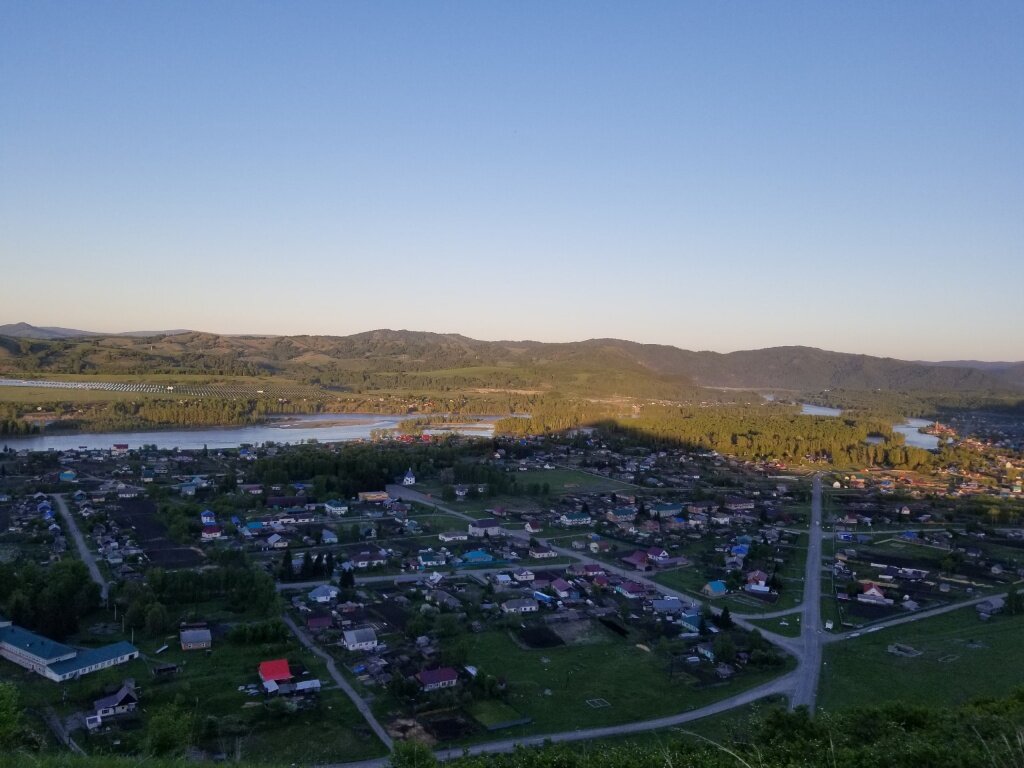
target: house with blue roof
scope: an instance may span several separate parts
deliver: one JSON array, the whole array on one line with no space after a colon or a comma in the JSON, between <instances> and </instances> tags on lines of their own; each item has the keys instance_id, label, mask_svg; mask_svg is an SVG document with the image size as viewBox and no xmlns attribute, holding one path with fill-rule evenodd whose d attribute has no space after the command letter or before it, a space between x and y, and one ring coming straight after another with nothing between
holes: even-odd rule
<instances>
[{"instance_id":1,"label":"house with blue roof","mask_svg":"<svg viewBox=\"0 0 1024 768\"><path fill-rule=\"evenodd\" d=\"M707 583L701 589L702 594L710 598L717 598L724 597L728 591L726 584L720 580L715 580Z\"/></svg>"},{"instance_id":2,"label":"house with blue roof","mask_svg":"<svg viewBox=\"0 0 1024 768\"><path fill-rule=\"evenodd\" d=\"M469 565L487 564L494 561L494 557L489 553L483 550L473 550L463 554L461 557L462 562Z\"/></svg>"}]
</instances>

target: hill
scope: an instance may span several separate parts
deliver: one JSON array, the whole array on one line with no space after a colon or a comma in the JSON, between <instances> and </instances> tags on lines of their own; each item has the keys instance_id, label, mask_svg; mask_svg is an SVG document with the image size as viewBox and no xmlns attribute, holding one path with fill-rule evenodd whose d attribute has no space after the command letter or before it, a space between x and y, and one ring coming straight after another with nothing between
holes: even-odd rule
<instances>
[{"instance_id":1,"label":"hill","mask_svg":"<svg viewBox=\"0 0 1024 768\"><path fill-rule=\"evenodd\" d=\"M110 334L58 327L39 327L23 322L0 325L0 336L15 338L38 339L45 340L108 336L149 337L161 335L172 335L186 333L186 330L150 331L131 331L114 334Z\"/></svg>"},{"instance_id":2,"label":"hill","mask_svg":"<svg viewBox=\"0 0 1024 768\"><path fill-rule=\"evenodd\" d=\"M11 375L35 374L279 376L343 390L399 389L424 391L512 390L673 399L692 395L697 387L807 391L832 389L939 392L1003 392L1024 390L1024 363L989 370L981 366L925 363L833 352L807 347L780 347L729 353L701 352L614 339L598 339L568 343L544 343L533 341L482 341L459 335L398 330L378 330L347 336L229 336L189 331L157 334L138 339L128 335L50 338L0 338L0 373Z\"/></svg>"}]
</instances>

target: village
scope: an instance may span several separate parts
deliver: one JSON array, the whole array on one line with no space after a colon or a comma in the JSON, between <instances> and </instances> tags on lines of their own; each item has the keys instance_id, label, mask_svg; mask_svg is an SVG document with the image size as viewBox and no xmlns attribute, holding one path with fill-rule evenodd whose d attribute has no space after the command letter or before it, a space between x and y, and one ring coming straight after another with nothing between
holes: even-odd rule
<instances>
[{"instance_id":1,"label":"village","mask_svg":"<svg viewBox=\"0 0 1024 768\"><path fill-rule=\"evenodd\" d=\"M799 634L810 524L809 474L698 451L608 445L590 430L556 438L450 439L460 456L451 466L426 466L409 442L392 441L374 447L407 467L349 496L314 475L270 481L264 467L299 467L311 457L338 455L346 446L261 446L211 452L128 448L5 456L0 508L3 562L32 562L43 571L76 556L95 571L97 595L68 637L49 638L17 623L39 621L31 609L0 624L0 655L27 670L19 675L5 662L1 674L27 687L30 702L55 710L53 733L94 751L131 755L144 747L161 721L146 712L174 711L188 691L204 691L195 714L203 728L192 747L207 757L234 753L281 755L308 741L309 761L371 758L403 738L440 748L625 722L702 706L763 684L795 668L784 639ZM889 474L827 474L824 525L829 529L821 569L824 630L847 633L910 612L971 601L982 620L1005 610L1000 593L1024 574L1024 539L1008 506L993 512L968 509L951 494L929 495ZM332 740L308 738L327 718ZM24 653L33 643L51 656L26 659Z\"/></svg>"}]
</instances>

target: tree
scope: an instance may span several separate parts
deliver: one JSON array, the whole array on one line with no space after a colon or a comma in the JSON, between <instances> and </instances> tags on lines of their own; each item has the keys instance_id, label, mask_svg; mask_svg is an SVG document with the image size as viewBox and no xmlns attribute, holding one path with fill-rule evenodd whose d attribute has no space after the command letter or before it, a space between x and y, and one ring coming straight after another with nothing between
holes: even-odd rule
<instances>
[{"instance_id":1,"label":"tree","mask_svg":"<svg viewBox=\"0 0 1024 768\"><path fill-rule=\"evenodd\" d=\"M714 641L713 648L716 660L726 663L730 663L735 659L736 653L736 645L730 636L726 633L720 633Z\"/></svg>"},{"instance_id":2,"label":"tree","mask_svg":"<svg viewBox=\"0 0 1024 768\"><path fill-rule=\"evenodd\" d=\"M188 745L191 728L191 719L188 714L174 707L168 707L153 714L149 719L146 729L146 749L149 754L156 756L167 755L183 751Z\"/></svg>"},{"instance_id":3,"label":"tree","mask_svg":"<svg viewBox=\"0 0 1024 768\"><path fill-rule=\"evenodd\" d=\"M727 606L722 609L720 614L714 620L716 625L721 629L730 629L734 624L729 608Z\"/></svg>"},{"instance_id":4,"label":"tree","mask_svg":"<svg viewBox=\"0 0 1024 768\"><path fill-rule=\"evenodd\" d=\"M22 715L18 691L13 683L0 683L0 748L10 749L19 745L22 739L23 732Z\"/></svg>"},{"instance_id":5,"label":"tree","mask_svg":"<svg viewBox=\"0 0 1024 768\"><path fill-rule=\"evenodd\" d=\"M159 602L154 602L149 608L146 613L145 626L147 633L151 635L159 635L166 631L169 620L168 613L164 605Z\"/></svg>"}]
</instances>

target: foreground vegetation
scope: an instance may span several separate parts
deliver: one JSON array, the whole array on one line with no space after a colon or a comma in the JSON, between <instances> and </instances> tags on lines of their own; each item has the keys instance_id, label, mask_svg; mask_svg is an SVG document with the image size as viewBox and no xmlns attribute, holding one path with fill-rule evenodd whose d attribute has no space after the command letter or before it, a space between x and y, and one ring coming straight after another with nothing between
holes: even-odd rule
<instances>
[{"instance_id":1,"label":"foreground vegetation","mask_svg":"<svg viewBox=\"0 0 1024 768\"><path fill-rule=\"evenodd\" d=\"M713 729L716 740L670 732L597 743L582 742L518 749L512 753L458 758L449 764L457 768L657 768L668 766L691 766L695 768L734 768L739 765L766 768L807 768L818 766L833 768L968 768L972 766L1008 767L1024 762L1024 689L1019 689L1007 698L981 700L956 709L886 705L809 718L805 712L788 713L779 706L752 718L738 716L734 727ZM38 754L7 744L3 764L8 768L42 768L172 768L192 764L180 759L154 758L81 757L68 754ZM396 768L432 768L437 760L425 747L400 742L389 762ZM294 765L307 763L281 759L260 765ZM251 764L244 755L239 765ZM699 721L693 731L701 732Z\"/></svg>"}]
</instances>

